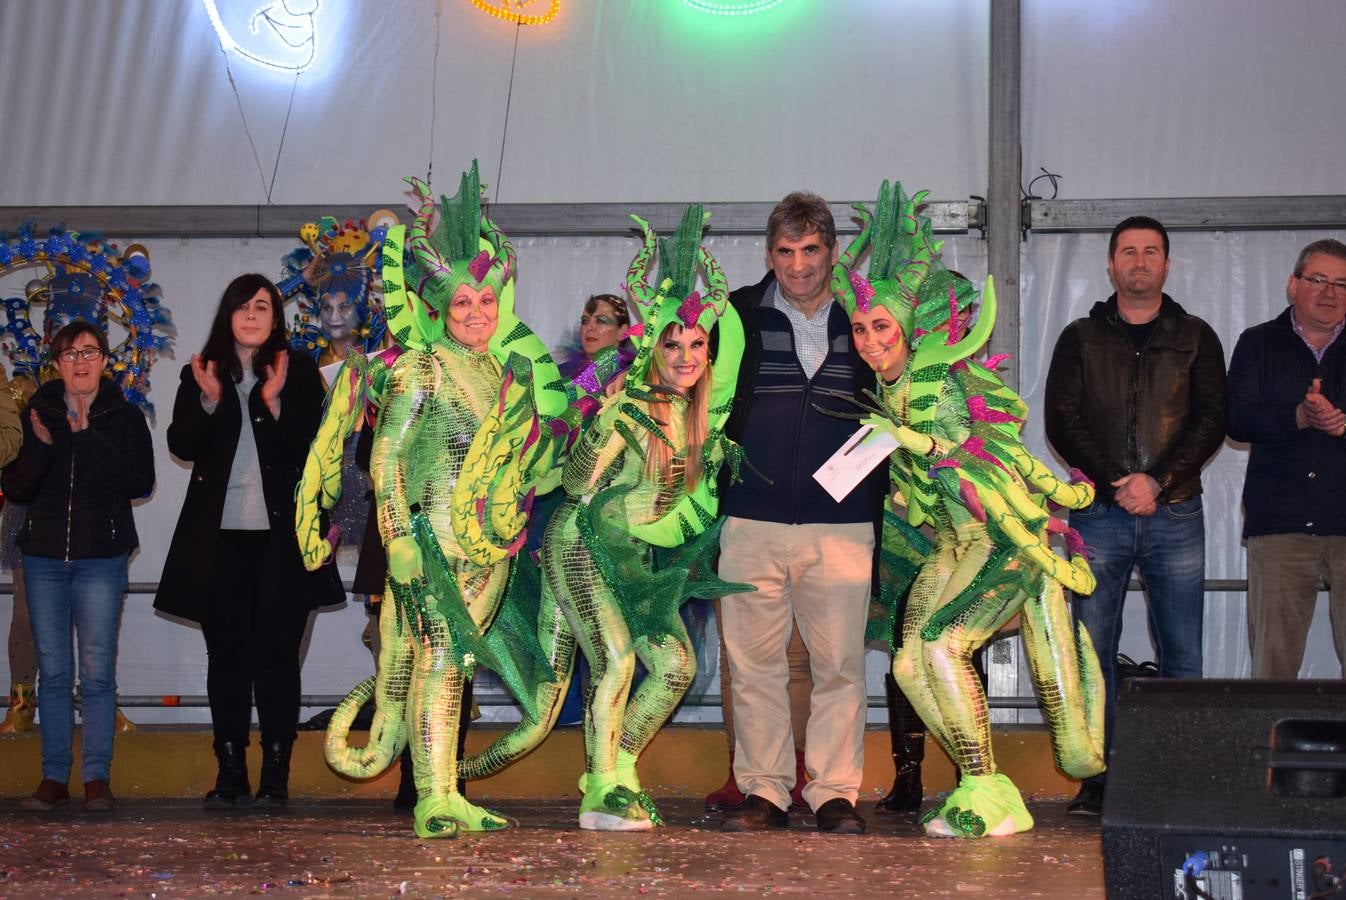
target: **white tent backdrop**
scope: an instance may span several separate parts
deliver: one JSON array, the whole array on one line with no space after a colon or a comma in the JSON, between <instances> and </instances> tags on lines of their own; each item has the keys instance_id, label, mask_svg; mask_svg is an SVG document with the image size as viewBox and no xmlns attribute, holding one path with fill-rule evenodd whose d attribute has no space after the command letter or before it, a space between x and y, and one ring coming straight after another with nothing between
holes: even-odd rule
<instances>
[{"instance_id":1,"label":"white tent backdrop","mask_svg":"<svg viewBox=\"0 0 1346 900\"><path fill-rule=\"evenodd\" d=\"M458 0L325 1L315 17L317 62L297 78L224 57L200 0L0 0L1 206L281 203L397 205L403 174L424 174L433 152L435 187L452 191L459 170L475 156L497 202L540 203L693 201L770 201L803 186L836 200L871 198L884 176L948 200L986 192L988 14L986 0L788 0L767 14L734 18L703 16L677 0L564 0L555 23L515 30ZM1346 5L1332 0L1128 0L1102 7L1049 0L1023 0L1023 157L1026 182L1042 165L1062 175L1061 198L1346 194L1346 174L1340 163ZM188 476L163 445L179 368L199 346L224 283L243 270L275 275L297 240L118 237L122 244L143 239L178 328L178 353L153 372L158 486L136 513L143 546L132 566L132 581L157 581ZM1229 353L1240 330L1278 312L1295 251L1317 233L1175 233L1170 293L1214 326ZM1021 354L1012 363L1030 407L1039 408L1047 360L1059 329L1109 292L1104 267L1106 235L1031 235L1023 246ZM585 294L616 288L636 243L628 238L527 238L520 240L520 310L548 342L563 342ZM204 694L204 647L197 632L151 614L148 596L128 600L119 673L123 694ZM1239 502L1245 453L1226 445L1207 470L1208 577L1243 578ZM341 693L372 668L358 641L364 613L350 607L318 616L304 672L306 693ZM1211 675L1247 674L1242 595L1211 594L1207 601L1206 670ZM720 237L710 241L735 286L762 273L761 240ZM946 245L951 263L976 278L986 272L985 243L960 235ZM1338 675L1322 615L1311 639L1305 675ZM1132 598L1123 650L1149 659L1142 604ZM277 2L218 0L227 22ZM1039 415L1028 425L1029 444L1045 454ZM870 654L871 694L886 663L878 651ZM135 714L141 720L205 715L182 710Z\"/></svg>"}]
</instances>

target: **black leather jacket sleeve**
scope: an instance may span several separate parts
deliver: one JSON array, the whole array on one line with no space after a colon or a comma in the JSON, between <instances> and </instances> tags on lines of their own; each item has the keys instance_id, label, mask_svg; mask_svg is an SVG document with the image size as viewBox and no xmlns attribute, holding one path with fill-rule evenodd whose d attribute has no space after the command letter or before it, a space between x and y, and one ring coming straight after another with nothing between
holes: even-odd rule
<instances>
[{"instance_id":1,"label":"black leather jacket sleeve","mask_svg":"<svg viewBox=\"0 0 1346 900\"><path fill-rule=\"evenodd\" d=\"M1183 485L1199 476L1202 466L1219 448L1226 434L1227 382L1224 355L1220 341L1212 329L1202 321L1197 353L1190 372L1190 410L1186 423L1165 454L1147 472L1159 485L1161 502L1173 487Z\"/></svg>"},{"instance_id":2,"label":"black leather jacket sleeve","mask_svg":"<svg viewBox=\"0 0 1346 900\"><path fill-rule=\"evenodd\" d=\"M1085 402L1083 369L1077 323L1072 323L1063 330L1055 346L1050 363L1045 387L1044 408L1045 430L1049 441L1067 464L1083 471L1097 486L1100 498L1111 498L1112 492L1111 483L1127 474L1126 470L1115 463L1090 429L1082 410Z\"/></svg>"}]
</instances>

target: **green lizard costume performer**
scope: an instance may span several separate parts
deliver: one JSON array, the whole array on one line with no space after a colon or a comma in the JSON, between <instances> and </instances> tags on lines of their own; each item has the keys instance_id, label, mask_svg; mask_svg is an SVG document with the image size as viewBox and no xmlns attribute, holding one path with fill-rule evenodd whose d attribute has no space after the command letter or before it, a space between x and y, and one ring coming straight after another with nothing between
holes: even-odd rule
<instances>
[{"instance_id":1,"label":"green lizard costume performer","mask_svg":"<svg viewBox=\"0 0 1346 900\"><path fill-rule=\"evenodd\" d=\"M636 216L646 238L628 273L628 288L642 317L643 335L623 390L607 401L568 458L561 481L568 497L550 521L543 543L543 609L559 608L591 665L591 680L585 702L586 771L581 783L580 827L599 830L644 830L662 822L636 775L636 759L676 707L695 675L695 654L677 609L688 598L745 590L702 574L707 553L717 542L715 481L722 463L737 450L722 435L743 348L743 334L718 263L699 242L706 217L698 205L687 209L674 239L662 242L658 290L645 282L657 246L653 230ZM630 693L637 657L650 672L632 697ZM710 362L710 331L719 327L719 351L713 367ZM695 288L698 269L703 267L709 293L705 300ZM654 548L678 548L665 556Z\"/></svg>"},{"instance_id":2,"label":"green lizard costume performer","mask_svg":"<svg viewBox=\"0 0 1346 900\"><path fill-rule=\"evenodd\" d=\"M404 227L391 228L382 248L385 310L400 351L367 359L353 352L336 378L298 490L297 529L307 565L317 567L330 555L333 535L320 534L319 508L330 509L340 494L341 442L368 405L378 410L371 466L381 535L388 554L389 580L380 620L382 647L377 676L359 684L337 708L327 732L326 757L333 769L352 777L372 777L387 767L409 739L419 800L413 816L420 837L449 837L459 832L506 828L506 820L467 802L457 791L457 724L463 680L479 662L495 669L518 696L532 695L529 669L545 669L545 662L519 649L491 636L516 550L522 545L534 480L554 468L563 442L538 424L563 412L567 397L547 350L513 312L514 248L479 208L481 191L475 162L454 198L442 201L440 226L430 233L434 202L427 186L409 178L422 202L406 244L411 263L403 271ZM350 747L346 737L356 711L373 695L378 704L367 747Z\"/></svg>"},{"instance_id":3,"label":"green lizard costume performer","mask_svg":"<svg viewBox=\"0 0 1346 900\"><path fill-rule=\"evenodd\" d=\"M962 773L957 788L922 820L928 834L942 836L999 836L1027 830L1034 824L1015 785L994 766L986 695L970 661L972 654L1018 613L1032 674L1052 736L1056 765L1078 779L1102 771L1103 707L1099 666L1087 632L1074 628L1061 585L1086 595L1095 587L1079 536L1048 512L1046 500L1074 509L1090 504L1094 486L1079 472L1063 483L1024 448L1019 434L1028 409L994 372L996 360L983 364L969 359L987 340L995 318L994 286L988 279L978 321L964 335L976 293L971 284L943 268L929 220L915 213L924 193L910 199L884 181L873 216L858 203L863 230L838 261L831 286L851 316L854 345L880 376L875 408L864 422L893 436L899 445L890 458L891 481L906 504L905 523L890 511L885 520L883 561L892 573L904 559L911 592L892 671L900 687ZM1048 546L1049 534L1064 534L1070 558L1062 559ZM858 256L873 243L868 279L854 271ZM914 529L925 522L935 529L933 548Z\"/></svg>"}]
</instances>

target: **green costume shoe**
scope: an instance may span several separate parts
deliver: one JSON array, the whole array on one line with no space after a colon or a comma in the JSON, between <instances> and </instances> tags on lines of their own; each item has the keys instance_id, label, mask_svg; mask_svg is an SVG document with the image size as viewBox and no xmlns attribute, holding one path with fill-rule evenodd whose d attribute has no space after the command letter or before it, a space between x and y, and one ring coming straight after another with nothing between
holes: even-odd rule
<instances>
[{"instance_id":1,"label":"green costume shoe","mask_svg":"<svg viewBox=\"0 0 1346 900\"><path fill-rule=\"evenodd\" d=\"M628 790L635 795L640 806L646 813L653 826L661 826L665 824L651 796L642 789L636 770L636 757L624 751L619 751L614 776L617 785ZM578 786L581 794L587 794L588 773L584 773L579 777ZM598 829L596 830L633 830L632 829Z\"/></svg>"},{"instance_id":2,"label":"green costume shoe","mask_svg":"<svg viewBox=\"0 0 1346 900\"><path fill-rule=\"evenodd\" d=\"M1014 826L1014 834L1030 830L1034 827L1034 819L1025 806L1022 796L1016 785L1004 773L997 773L992 776L1000 790L1002 798L1010 810Z\"/></svg>"},{"instance_id":3,"label":"green costume shoe","mask_svg":"<svg viewBox=\"0 0 1346 900\"><path fill-rule=\"evenodd\" d=\"M579 824L582 829L609 831L639 831L648 830L659 824L651 815L652 801L647 809L648 797L642 803L642 795L619 782L616 773L601 778L591 773L582 778L584 794L580 809Z\"/></svg>"},{"instance_id":4,"label":"green costume shoe","mask_svg":"<svg viewBox=\"0 0 1346 900\"><path fill-rule=\"evenodd\" d=\"M422 798L416 805L413 812L415 833L419 837L426 839L453 838L460 832L477 832L503 830L509 827L509 821L494 813L469 802L458 793L447 796Z\"/></svg>"},{"instance_id":5,"label":"green costume shoe","mask_svg":"<svg viewBox=\"0 0 1346 900\"><path fill-rule=\"evenodd\" d=\"M995 774L986 776L963 776L957 788L948 796L943 805L932 810L923 817L922 823L928 836L938 837L994 837L1011 835L1032 828L1033 821L1023 804L1017 788L1003 775Z\"/></svg>"}]
</instances>

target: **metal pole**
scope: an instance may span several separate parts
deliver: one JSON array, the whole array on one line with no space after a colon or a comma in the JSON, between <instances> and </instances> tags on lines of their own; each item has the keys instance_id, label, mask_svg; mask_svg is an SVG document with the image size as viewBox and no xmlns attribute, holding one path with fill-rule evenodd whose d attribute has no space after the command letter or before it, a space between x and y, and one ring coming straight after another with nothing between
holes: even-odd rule
<instances>
[{"instance_id":1,"label":"metal pole","mask_svg":"<svg viewBox=\"0 0 1346 900\"><path fill-rule=\"evenodd\" d=\"M1020 250L1023 216L1020 194L1021 158L1020 92L1021 82L1020 0L990 0L988 163L988 180L986 237L988 241L988 270L995 278L998 307L996 326L990 340L991 354L1006 353L1015 358L1019 356L1020 316ZM1011 367L1004 378L1012 388L1018 388L1018 371Z\"/></svg>"}]
</instances>

